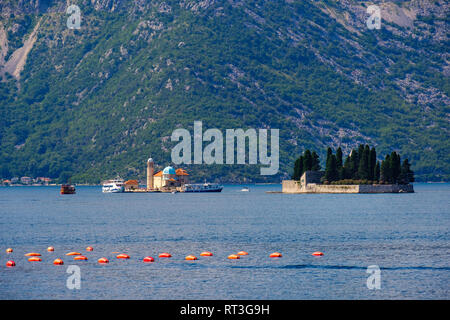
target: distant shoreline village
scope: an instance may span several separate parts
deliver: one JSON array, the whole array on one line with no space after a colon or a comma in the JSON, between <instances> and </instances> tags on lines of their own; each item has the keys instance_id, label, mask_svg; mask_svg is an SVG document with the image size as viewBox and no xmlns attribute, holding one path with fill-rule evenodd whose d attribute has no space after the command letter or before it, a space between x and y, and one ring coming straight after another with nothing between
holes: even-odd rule
<instances>
[{"instance_id":1,"label":"distant shoreline village","mask_svg":"<svg viewBox=\"0 0 450 320\"><path fill-rule=\"evenodd\" d=\"M342 151L339 147L335 155L329 147L327 153L326 167L325 171L320 170L320 161L317 153L307 150L295 161L293 179L282 181L282 193L295 194L320 193L413 193L414 172L410 169L410 165L407 158L401 164L400 155L394 152L387 156L381 163L377 159L375 147L370 148L368 145L360 145L357 150L352 150L343 164L342 157Z\"/></svg>"}]
</instances>

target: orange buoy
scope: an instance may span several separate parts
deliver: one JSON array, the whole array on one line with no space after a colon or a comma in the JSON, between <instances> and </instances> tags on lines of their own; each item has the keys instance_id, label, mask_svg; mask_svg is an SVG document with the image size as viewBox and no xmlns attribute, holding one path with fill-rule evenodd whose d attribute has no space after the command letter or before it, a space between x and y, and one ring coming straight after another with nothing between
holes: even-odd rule
<instances>
[{"instance_id":1,"label":"orange buoy","mask_svg":"<svg viewBox=\"0 0 450 320\"><path fill-rule=\"evenodd\" d=\"M282 257L282 254L278 252L275 252L271 254L270 255L269 257L273 258L277 258Z\"/></svg>"},{"instance_id":2,"label":"orange buoy","mask_svg":"<svg viewBox=\"0 0 450 320\"><path fill-rule=\"evenodd\" d=\"M93 247L89 246L86 248L86 251L93 251Z\"/></svg>"},{"instance_id":3,"label":"orange buoy","mask_svg":"<svg viewBox=\"0 0 450 320\"><path fill-rule=\"evenodd\" d=\"M249 254L245 251L239 251L237 254L242 256L247 255Z\"/></svg>"},{"instance_id":4,"label":"orange buoy","mask_svg":"<svg viewBox=\"0 0 450 320\"><path fill-rule=\"evenodd\" d=\"M197 257L196 257L192 255L189 255L185 257L185 260L197 260Z\"/></svg>"},{"instance_id":5,"label":"orange buoy","mask_svg":"<svg viewBox=\"0 0 450 320\"><path fill-rule=\"evenodd\" d=\"M36 261L42 261L42 259L38 257L32 257L27 260L31 262Z\"/></svg>"},{"instance_id":6,"label":"orange buoy","mask_svg":"<svg viewBox=\"0 0 450 320\"><path fill-rule=\"evenodd\" d=\"M311 254L314 256L323 256L324 254L322 252L318 251L314 252Z\"/></svg>"},{"instance_id":7,"label":"orange buoy","mask_svg":"<svg viewBox=\"0 0 450 320\"><path fill-rule=\"evenodd\" d=\"M98 263L109 263L109 260L107 258L103 257L99 259L98 258Z\"/></svg>"},{"instance_id":8,"label":"orange buoy","mask_svg":"<svg viewBox=\"0 0 450 320\"><path fill-rule=\"evenodd\" d=\"M63 260L58 258L59 259L55 259L53 262L54 265L63 265L64 264Z\"/></svg>"},{"instance_id":9,"label":"orange buoy","mask_svg":"<svg viewBox=\"0 0 450 320\"><path fill-rule=\"evenodd\" d=\"M212 253L208 251L205 251L201 253L200 256L213 256L213 253Z\"/></svg>"},{"instance_id":10,"label":"orange buoy","mask_svg":"<svg viewBox=\"0 0 450 320\"><path fill-rule=\"evenodd\" d=\"M11 248L7 248L6 251L6 253L12 253L13 251L13 249Z\"/></svg>"},{"instance_id":11,"label":"orange buoy","mask_svg":"<svg viewBox=\"0 0 450 320\"><path fill-rule=\"evenodd\" d=\"M148 256L144 258L143 261L146 262L154 262L154 258L150 256Z\"/></svg>"},{"instance_id":12,"label":"orange buoy","mask_svg":"<svg viewBox=\"0 0 450 320\"><path fill-rule=\"evenodd\" d=\"M167 253L161 253L160 255L159 253L159 258L168 258L172 257L171 254Z\"/></svg>"},{"instance_id":13,"label":"orange buoy","mask_svg":"<svg viewBox=\"0 0 450 320\"><path fill-rule=\"evenodd\" d=\"M78 252L70 252L65 255L67 256L72 256L76 255L77 256L82 254Z\"/></svg>"},{"instance_id":14,"label":"orange buoy","mask_svg":"<svg viewBox=\"0 0 450 320\"><path fill-rule=\"evenodd\" d=\"M27 256L33 256L31 257L37 256L41 256L41 254L32 252L33 253L28 253L24 255Z\"/></svg>"},{"instance_id":15,"label":"orange buoy","mask_svg":"<svg viewBox=\"0 0 450 320\"><path fill-rule=\"evenodd\" d=\"M7 261L6 266L9 267L14 267L16 265L14 261L10 260L11 261Z\"/></svg>"},{"instance_id":16,"label":"orange buoy","mask_svg":"<svg viewBox=\"0 0 450 320\"><path fill-rule=\"evenodd\" d=\"M75 255L74 260L88 260L88 258L82 255L78 255L80 256L76 256Z\"/></svg>"},{"instance_id":17,"label":"orange buoy","mask_svg":"<svg viewBox=\"0 0 450 320\"><path fill-rule=\"evenodd\" d=\"M235 254L232 254L228 256L228 259L240 259L240 256Z\"/></svg>"},{"instance_id":18,"label":"orange buoy","mask_svg":"<svg viewBox=\"0 0 450 320\"><path fill-rule=\"evenodd\" d=\"M128 259L131 257L129 255L125 254L120 254L115 258L122 259Z\"/></svg>"},{"instance_id":19,"label":"orange buoy","mask_svg":"<svg viewBox=\"0 0 450 320\"><path fill-rule=\"evenodd\" d=\"M53 252L54 251L54 247L51 246L47 248L48 253L49 252Z\"/></svg>"}]
</instances>

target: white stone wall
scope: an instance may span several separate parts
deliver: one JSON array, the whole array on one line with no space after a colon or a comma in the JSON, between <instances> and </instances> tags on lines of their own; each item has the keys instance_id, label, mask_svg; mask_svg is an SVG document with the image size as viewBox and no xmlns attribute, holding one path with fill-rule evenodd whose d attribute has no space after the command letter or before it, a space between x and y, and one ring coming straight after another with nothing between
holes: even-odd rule
<instances>
[{"instance_id":1,"label":"white stone wall","mask_svg":"<svg viewBox=\"0 0 450 320\"><path fill-rule=\"evenodd\" d=\"M282 183L282 192L285 193L402 193L404 192L409 193L414 192L413 185L334 185L312 184L308 184L303 188L299 181L293 180L283 180Z\"/></svg>"}]
</instances>

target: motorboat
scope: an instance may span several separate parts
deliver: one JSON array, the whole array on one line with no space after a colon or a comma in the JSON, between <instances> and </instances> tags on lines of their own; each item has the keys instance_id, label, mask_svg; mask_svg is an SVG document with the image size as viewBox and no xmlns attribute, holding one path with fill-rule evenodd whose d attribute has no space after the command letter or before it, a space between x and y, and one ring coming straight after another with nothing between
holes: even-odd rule
<instances>
[{"instance_id":1,"label":"motorboat","mask_svg":"<svg viewBox=\"0 0 450 320\"><path fill-rule=\"evenodd\" d=\"M117 179L109 180L105 181L102 185L102 192L105 193L123 193L125 190L124 184L124 180L120 178L115 178Z\"/></svg>"},{"instance_id":2,"label":"motorboat","mask_svg":"<svg viewBox=\"0 0 450 320\"><path fill-rule=\"evenodd\" d=\"M185 184L183 187L183 192L221 192L223 188L223 186L216 183L206 183L206 182L202 184Z\"/></svg>"}]
</instances>

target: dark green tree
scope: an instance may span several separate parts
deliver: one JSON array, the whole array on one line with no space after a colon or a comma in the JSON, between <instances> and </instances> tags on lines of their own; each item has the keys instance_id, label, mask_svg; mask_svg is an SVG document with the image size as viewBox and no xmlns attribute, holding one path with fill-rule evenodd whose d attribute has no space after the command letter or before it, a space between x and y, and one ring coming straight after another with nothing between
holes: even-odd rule
<instances>
[{"instance_id":1,"label":"dark green tree","mask_svg":"<svg viewBox=\"0 0 450 320\"><path fill-rule=\"evenodd\" d=\"M414 182L414 172L410 169L410 165L408 159L405 159L402 164L398 183L403 184L408 184L412 182Z\"/></svg>"},{"instance_id":2,"label":"dark green tree","mask_svg":"<svg viewBox=\"0 0 450 320\"><path fill-rule=\"evenodd\" d=\"M380 181L380 162L378 161L376 161L376 164L374 169L373 180L378 181Z\"/></svg>"},{"instance_id":3,"label":"dark green tree","mask_svg":"<svg viewBox=\"0 0 450 320\"><path fill-rule=\"evenodd\" d=\"M387 183L392 183L393 181L392 177L391 162L390 155L386 155L385 159L382 161L381 166L381 176L380 178L382 182Z\"/></svg>"},{"instance_id":4,"label":"dark green tree","mask_svg":"<svg viewBox=\"0 0 450 320\"><path fill-rule=\"evenodd\" d=\"M361 145L358 152L360 156L359 164L358 169L358 175L359 179L369 179L370 174L369 173L369 167L370 149L368 145L365 145L367 146L361 148Z\"/></svg>"},{"instance_id":5,"label":"dark green tree","mask_svg":"<svg viewBox=\"0 0 450 320\"><path fill-rule=\"evenodd\" d=\"M337 166L336 156L332 154L329 158L327 162L325 171L324 180L330 182L339 180Z\"/></svg>"},{"instance_id":6,"label":"dark green tree","mask_svg":"<svg viewBox=\"0 0 450 320\"><path fill-rule=\"evenodd\" d=\"M340 180L344 179L344 175L343 160L343 155L341 147L339 147L336 152L336 163L338 174L338 180Z\"/></svg>"},{"instance_id":7,"label":"dark green tree","mask_svg":"<svg viewBox=\"0 0 450 320\"><path fill-rule=\"evenodd\" d=\"M327 150L326 162L327 164L330 159L333 153L331 147L328 147Z\"/></svg>"},{"instance_id":8,"label":"dark green tree","mask_svg":"<svg viewBox=\"0 0 450 320\"><path fill-rule=\"evenodd\" d=\"M358 150L354 149L353 149L350 156L351 162L351 167L350 165L351 171L351 179L357 179L359 178L358 174L359 158Z\"/></svg>"},{"instance_id":9,"label":"dark green tree","mask_svg":"<svg viewBox=\"0 0 450 320\"><path fill-rule=\"evenodd\" d=\"M342 168L343 166L343 155L341 147L339 147L336 152L336 164L338 169Z\"/></svg>"},{"instance_id":10,"label":"dark green tree","mask_svg":"<svg viewBox=\"0 0 450 320\"><path fill-rule=\"evenodd\" d=\"M311 170L316 171L320 171L321 168L320 163L320 159L318 154L314 151L312 153L312 166Z\"/></svg>"},{"instance_id":11,"label":"dark green tree","mask_svg":"<svg viewBox=\"0 0 450 320\"><path fill-rule=\"evenodd\" d=\"M391 182L394 183L398 183L399 175L400 177L401 167L401 162L400 155L398 155L395 151L391 153L390 160L391 173L392 175Z\"/></svg>"},{"instance_id":12,"label":"dark green tree","mask_svg":"<svg viewBox=\"0 0 450 320\"><path fill-rule=\"evenodd\" d=\"M304 153L303 167L304 171L307 171L312 170L313 161L311 152L308 148Z\"/></svg>"},{"instance_id":13,"label":"dark green tree","mask_svg":"<svg viewBox=\"0 0 450 320\"><path fill-rule=\"evenodd\" d=\"M301 172L303 168L303 156L298 157L294 163L294 172L292 178L294 180L299 180L301 176Z\"/></svg>"},{"instance_id":14,"label":"dark green tree","mask_svg":"<svg viewBox=\"0 0 450 320\"><path fill-rule=\"evenodd\" d=\"M377 180L376 177L376 166L377 160L376 155L376 151L375 147L372 147L370 151L369 160L369 175L368 179L371 180Z\"/></svg>"},{"instance_id":15,"label":"dark green tree","mask_svg":"<svg viewBox=\"0 0 450 320\"><path fill-rule=\"evenodd\" d=\"M350 156L347 156L343 166L342 174L343 173L342 179L351 179L352 177L352 167L351 169L352 164Z\"/></svg>"}]
</instances>

